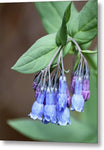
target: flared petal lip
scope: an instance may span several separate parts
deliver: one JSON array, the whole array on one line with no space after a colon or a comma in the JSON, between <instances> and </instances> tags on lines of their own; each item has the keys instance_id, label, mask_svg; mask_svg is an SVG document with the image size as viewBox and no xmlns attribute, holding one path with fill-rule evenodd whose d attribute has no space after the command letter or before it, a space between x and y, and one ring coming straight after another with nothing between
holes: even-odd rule
<instances>
[{"instance_id":1,"label":"flared petal lip","mask_svg":"<svg viewBox=\"0 0 104 150\"><path fill-rule=\"evenodd\" d=\"M71 105L72 106L71 111L75 111L74 110L79 112L83 111L81 112L84 112L84 104L85 100L84 100L82 95L76 94L74 94L72 98ZM79 100L79 104L78 102Z\"/></svg>"},{"instance_id":2,"label":"flared petal lip","mask_svg":"<svg viewBox=\"0 0 104 150\"><path fill-rule=\"evenodd\" d=\"M32 119L35 120L37 119L42 120L42 117L36 116L38 115L34 115L31 113L27 115Z\"/></svg>"},{"instance_id":3,"label":"flared petal lip","mask_svg":"<svg viewBox=\"0 0 104 150\"><path fill-rule=\"evenodd\" d=\"M69 124L70 125L71 125L71 121L67 122L67 121L63 123L60 121L59 120L57 124L63 126L65 126Z\"/></svg>"}]
</instances>

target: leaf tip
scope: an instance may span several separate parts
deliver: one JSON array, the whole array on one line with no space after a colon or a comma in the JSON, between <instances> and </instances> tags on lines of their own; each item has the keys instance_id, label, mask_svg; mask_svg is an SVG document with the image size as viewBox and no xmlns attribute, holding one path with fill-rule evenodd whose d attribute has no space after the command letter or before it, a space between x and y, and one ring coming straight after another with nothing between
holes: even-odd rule
<instances>
[{"instance_id":1,"label":"leaf tip","mask_svg":"<svg viewBox=\"0 0 104 150\"><path fill-rule=\"evenodd\" d=\"M7 120L7 124L12 127L12 120Z\"/></svg>"},{"instance_id":2,"label":"leaf tip","mask_svg":"<svg viewBox=\"0 0 104 150\"><path fill-rule=\"evenodd\" d=\"M12 70L16 70L16 69L15 65L11 67Z\"/></svg>"}]
</instances>

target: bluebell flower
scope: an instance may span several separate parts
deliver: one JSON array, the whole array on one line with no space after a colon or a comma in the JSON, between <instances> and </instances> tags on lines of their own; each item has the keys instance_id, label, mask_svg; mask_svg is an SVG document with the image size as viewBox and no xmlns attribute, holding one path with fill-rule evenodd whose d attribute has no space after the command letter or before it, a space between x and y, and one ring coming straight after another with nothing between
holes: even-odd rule
<instances>
[{"instance_id":1,"label":"bluebell flower","mask_svg":"<svg viewBox=\"0 0 104 150\"><path fill-rule=\"evenodd\" d=\"M31 113L29 114L30 118L35 119L33 120L37 119L42 120L44 108L44 104L43 104L45 96L45 92L43 91L44 92L39 92L37 99L38 100L33 103Z\"/></svg>"},{"instance_id":2,"label":"bluebell flower","mask_svg":"<svg viewBox=\"0 0 104 150\"><path fill-rule=\"evenodd\" d=\"M82 83L80 79L76 79L75 84L75 91L72 97L71 103L72 107L71 110L74 111L75 110L79 112L84 111L84 100L82 94Z\"/></svg>"},{"instance_id":3,"label":"bluebell flower","mask_svg":"<svg viewBox=\"0 0 104 150\"><path fill-rule=\"evenodd\" d=\"M55 102L56 104L55 99L55 92L51 89L53 88L49 89L51 88L47 88L46 97L46 102L44 108L44 116L43 123L49 123L47 122L56 123L56 107Z\"/></svg>"},{"instance_id":4,"label":"bluebell flower","mask_svg":"<svg viewBox=\"0 0 104 150\"><path fill-rule=\"evenodd\" d=\"M66 107L67 103L67 96L66 92L67 90L67 86L66 77L65 76L63 77L61 76L59 80L59 92L57 96L57 108L60 112L62 110Z\"/></svg>"},{"instance_id":5,"label":"bluebell flower","mask_svg":"<svg viewBox=\"0 0 104 150\"><path fill-rule=\"evenodd\" d=\"M66 107L64 110L60 111L57 110L57 124L64 126L68 124L71 124L70 117L70 112L68 108Z\"/></svg>"},{"instance_id":6,"label":"bluebell flower","mask_svg":"<svg viewBox=\"0 0 104 150\"><path fill-rule=\"evenodd\" d=\"M67 86L66 77L65 76L61 76L59 80L59 92L57 96L57 124L60 125L64 126L68 124L71 124L70 119L70 112L68 108L67 107L67 102L70 101L70 96L69 91Z\"/></svg>"}]
</instances>

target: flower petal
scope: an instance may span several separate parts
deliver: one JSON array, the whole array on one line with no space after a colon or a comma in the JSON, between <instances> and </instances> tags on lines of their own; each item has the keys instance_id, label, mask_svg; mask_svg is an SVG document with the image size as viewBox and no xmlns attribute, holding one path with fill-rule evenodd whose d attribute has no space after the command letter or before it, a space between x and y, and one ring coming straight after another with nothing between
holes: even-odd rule
<instances>
[{"instance_id":1,"label":"flower petal","mask_svg":"<svg viewBox=\"0 0 104 150\"><path fill-rule=\"evenodd\" d=\"M60 111L64 109L65 107L66 109L67 103L67 95L65 94L60 94L60 92L57 96L57 109Z\"/></svg>"},{"instance_id":2,"label":"flower petal","mask_svg":"<svg viewBox=\"0 0 104 150\"><path fill-rule=\"evenodd\" d=\"M33 104L31 113L27 116L31 116L29 117L35 120L36 119L42 120L43 113L44 109L44 105L39 103L38 103L36 100Z\"/></svg>"},{"instance_id":3,"label":"flower petal","mask_svg":"<svg viewBox=\"0 0 104 150\"><path fill-rule=\"evenodd\" d=\"M71 104L72 106L71 111L75 110L79 112L84 111L84 100L82 95L78 94L74 94L72 97Z\"/></svg>"},{"instance_id":4,"label":"flower petal","mask_svg":"<svg viewBox=\"0 0 104 150\"><path fill-rule=\"evenodd\" d=\"M57 123L60 125L64 126L68 124L71 124L70 117L70 112L68 108L67 107L62 111L57 111Z\"/></svg>"},{"instance_id":5,"label":"flower petal","mask_svg":"<svg viewBox=\"0 0 104 150\"><path fill-rule=\"evenodd\" d=\"M44 110L44 119L42 120L46 121L45 120L52 123L56 123L56 106L54 105L45 105Z\"/></svg>"}]
</instances>

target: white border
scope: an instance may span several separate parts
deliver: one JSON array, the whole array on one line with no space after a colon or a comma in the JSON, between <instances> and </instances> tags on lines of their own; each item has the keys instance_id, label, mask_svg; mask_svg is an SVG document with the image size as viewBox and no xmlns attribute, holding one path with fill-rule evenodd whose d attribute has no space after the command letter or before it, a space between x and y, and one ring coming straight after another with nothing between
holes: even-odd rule
<instances>
[{"instance_id":1,"label":"white border","mask_svg":"<svg viewBox=\"0 0 104 150\"><path fill-rule=\"evenodd\" d=\"M98 98L98 128L99 132L98 141L100 143L96 144L87 144L77 143L79 144L71 143L64 143L42 142L10 142L0 141L0 149L3 150L5 149L10 150L18 150L19 148L22 150L29 150L34 149L39 150L37 149L48 150L52 150L56 148L56 149L61 150L65 149L66 150L83 150L83 149L85 150L91 148L91 149L94 148L94 150L97 149L104 149L104 114L104 89L103 85L104 81L104 0L98 0L98 20L98 52L99 50L98 57L98 93L99 91ZM17 0L0 0L0 3L9 2L34 2L34 0ZM40 0L43 1L50 1L48 0ZM36 1L38 0L35 0Z\"/></svg>"},{"instance_id":2,"label":"white border","mask_svg":"<svg viewBox=\"0 0 104 150\"><path fill-rule=\"evenodd\" d=\"M5 1L5 3L14 2L33 2L36 1L34 2L39 1L44 1L42 2L47 1L64 1L62 0L0 0L0 2L4 3ZM73 1L82 1L80 0L71 0ZM84 1L88 1L86 0L81 0ZM68 0L64 0L66 1ZM69 0L69 1L70 1L70 0Z\"/></svg>"}]
</instances>

